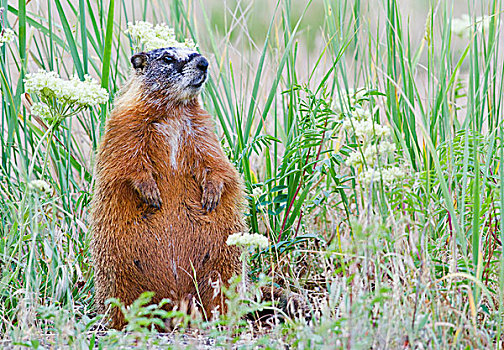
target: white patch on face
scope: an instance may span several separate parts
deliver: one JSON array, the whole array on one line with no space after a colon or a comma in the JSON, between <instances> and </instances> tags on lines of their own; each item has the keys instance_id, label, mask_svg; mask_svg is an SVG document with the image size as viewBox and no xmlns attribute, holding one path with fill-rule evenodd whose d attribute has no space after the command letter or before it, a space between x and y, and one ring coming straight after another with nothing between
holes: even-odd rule
<instances>
[{"instance_id":1,"label":"white patch on face","mask_svg":"<svg viewBox=\"0 0 504 350\"><path fill-rule=\"evenodd\" d=\"M191 54L197 53L198 52L188 48L176 48L171 50L170 49L170 53L174 55L174 56L178 61L187 60Z\"/></svg>"},{"instance_id":2,"label":"white patch on face","mask_svg":"<svg viewBox=\"0 0 504 350\"><path fill-rule=\"evenodd\" d=\"M177 158L179 146L181 135L181 126L180 121L174 120L167 120L161 123L155 123L157 129L165 138L170 148L170 164L173 169L177 169Z\"/></svg>"},{"instance_id":3,"label":"white patch on face","mask_svg":"<svg viewBox=\"0 0 504 350\"><path fill-rule=\"evenodd\" d=\"M140 77L149 93L156 92L156 98L151 98L151 103L157 104L161 107L171 101L181 103L192 101L196 98L201 91L208 76L207 69L208 65L208 61L195 50L187 48L165 48L163 49L158 49L148 53L151 62L144 72L140 72Z\"/></svg>"}]
</instances>

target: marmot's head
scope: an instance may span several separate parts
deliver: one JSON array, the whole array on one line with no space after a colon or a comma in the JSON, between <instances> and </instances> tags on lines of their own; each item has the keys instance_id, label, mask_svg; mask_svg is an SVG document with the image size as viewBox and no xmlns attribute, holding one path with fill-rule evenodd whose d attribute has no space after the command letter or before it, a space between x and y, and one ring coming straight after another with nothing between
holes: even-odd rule
<instances>
[{"instance_id":1,"label":"marmot's head","mask_svg":"<svg viewBox=\"0 0 504 350\"><path fill-rule=\"evenodd\" d=\"M181 48L169 47L136 54L131 57L131 62L136 71L136 75L145 86L149 92L166 101L177 102L186 102L196 98L207 78L208 61L199 53L189 48Z\"/></svg>"}]
</instances>

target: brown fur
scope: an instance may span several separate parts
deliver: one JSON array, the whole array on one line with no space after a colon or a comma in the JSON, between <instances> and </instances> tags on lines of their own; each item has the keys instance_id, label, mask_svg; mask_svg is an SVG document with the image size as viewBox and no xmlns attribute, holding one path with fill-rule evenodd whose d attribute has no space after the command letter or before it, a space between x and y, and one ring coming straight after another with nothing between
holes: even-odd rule
<instances>
[{"instance_id":1,"label":"brown fur","mask_svg":"<svg viewBox=\"0 0 504 350\"><path fill-rule=\"evenodd\" d=\"M218 280L225 285L232 276L240 273L239 248L225 244L229 235L246 230L241 212L243 208L243 191L239 175L226 157L214 132L214 125L209 115L201 108L197 99L173 103L165 101L161 105L158 97L152 95L133 77L118 100L107 125L96 166L97 179L92 208L92 223L93 229L92 254L95 270L95 299L98 313L106 313L105 301L113 296L129 306L143 291L155 291L153 303L165 298L172 300L172 307L179 307L193 297L204 315L210 319L215 308L221 313L226 310L223 298L210 284ZM111 312L111 328L123 328L125 321L119 310L115 307Z\"/></svg>"}]
</instances>

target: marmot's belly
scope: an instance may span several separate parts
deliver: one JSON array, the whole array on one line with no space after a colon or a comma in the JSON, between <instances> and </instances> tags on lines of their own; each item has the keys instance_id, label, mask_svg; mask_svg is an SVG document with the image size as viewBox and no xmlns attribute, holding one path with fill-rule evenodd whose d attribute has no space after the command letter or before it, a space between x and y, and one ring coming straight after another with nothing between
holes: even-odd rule
<instances>
[{"instance_id":1,"label":"marmot's belly","mask_svg":"<svg viewBox=\"0 0 504 350\"><path fill-rule=\"evenodd\" d=\"M165 297L171 299L175 305L189 296L200 295L204 308L210 310L218 304L219 297L215 298L215 286L226 284L233 275L240 273L239 249L226 244L227 237L231 234L243 231L243 224L232 193L224 193L219 204L214 211L207 213L201 206L201 188L193 184L185 185L181 182L175 181L171 183L159 181L162 204L160 210L154 210L138 200L138 196L132 191L115 191L123 194L123 198L118 198L118 202L103 200L104 206L95 218L93 254L96 264L95 280L97 289L97 301L100 309L104 311L103 302L110 297L117 297L129 305L144 291L155 291L154 302L158 302Z\"/></svg>"},{"instance_id":2,"label":"marmot's belly","mask_svg":"<svg viewBox=\"0 0 504 350\"><path fill-rule=\"evenodd\" d=\"M136 230L129 241L130 247L124 250L121 265L130 267L134 272L134 284L138 283L140 289L153 291L157 293L159 298L176 298L195 290L195 280L200 280L213 271L220 274L227 272L218 270L223 266L218 260L226 257L215 254L226 250L224 241L216 241L217 237L211 237L209 230L205 230L204 226L198 225L192 227L180 222L166 222L164 227L145 227L145 230Z\"/></svg>"},{"instance_id":3,"label":"marmot's belly","mask_svg":"<svg viewBox=\"0 0 504 350\"><path fill-rule=\"evenodd\" d=\"M239 214L219 206L212 212L208 213L202 209L198 191L186 191L184 194L170 200L164 195L161 210L140 214L128 227L124 227L116 234L124 235L117 249L120 256L117 268L127 274L129 278L120 278L124 282L130 281L131 287L124 286L127 290L152 291L156 293L155 299L169 298L173 300L180 300L187 295L208 287L208 282L219 278L225 283L234 274L239 273L239 251L234 247L227 246L226 240L229 235L243 230ZM221 198L225 202L231 200L225 197Z\"/></svg>"}]
</instances>

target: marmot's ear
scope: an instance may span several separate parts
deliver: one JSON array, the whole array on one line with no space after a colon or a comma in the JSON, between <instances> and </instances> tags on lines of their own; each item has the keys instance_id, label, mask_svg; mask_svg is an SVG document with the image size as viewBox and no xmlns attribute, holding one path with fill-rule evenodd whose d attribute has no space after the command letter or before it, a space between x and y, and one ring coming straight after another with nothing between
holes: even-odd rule
<instances>
[{"instance_id":1,"label":"marmot's ear","mask_svg":"<svg viewBox=\"0 0 504 350\"><path fill-rule=\"evenodd\" d=\"M134 68L137 69L142 69L146 67L148 63L148 58L146 53L142 52L137 54L136 54L131 57L131 62Z\"/></svg>"}]
</instances>

